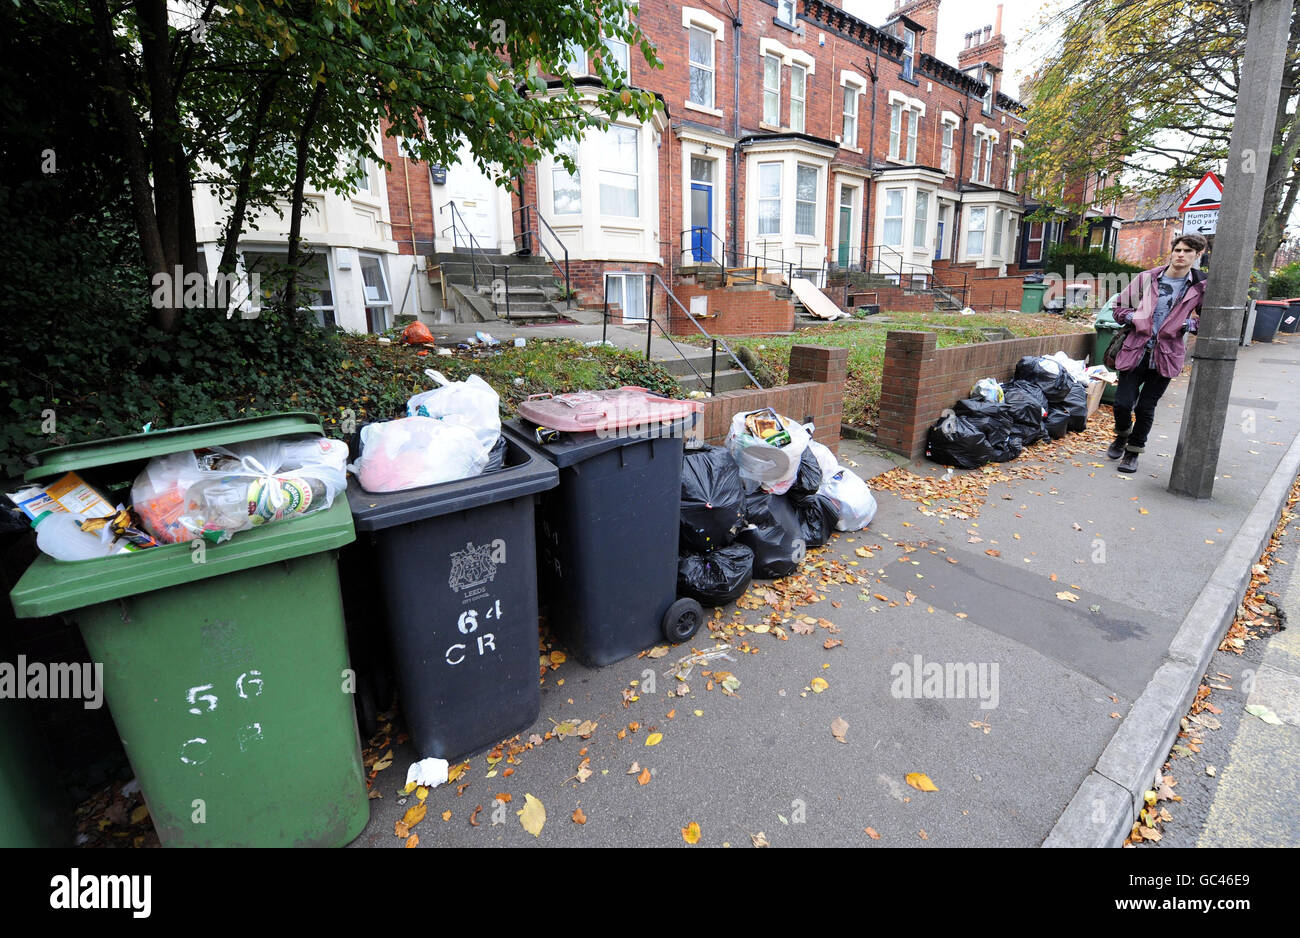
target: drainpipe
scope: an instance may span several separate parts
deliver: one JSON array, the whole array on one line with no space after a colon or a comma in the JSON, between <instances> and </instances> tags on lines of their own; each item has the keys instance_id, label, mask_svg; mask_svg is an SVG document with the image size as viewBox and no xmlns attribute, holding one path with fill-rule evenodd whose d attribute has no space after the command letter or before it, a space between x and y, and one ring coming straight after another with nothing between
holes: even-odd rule
<instances>
[{"instance_id":1,"label":"drainpipe","mask_svg":"<svg viewBox=\"0 0 1300 938\"><path fill-rule=\"evenodd\" d=\"M968 87L964 94L964 104L962 117L963 129L961 147L961 154L956 176L957 180L957 191L959 198L954 209L953 237L950 263L959 263L958 248L960 241L961 220L963 212L964 202L960 197L965 190L964 172L966 164L967 144L970 133L969 121L970 113L970 93Z\"/></svg>"},{"instance_id":2,"label":"drainpipe","mask_svg":"<svg viewBox=\"0 0 1300 938\"><path fill-rule=\"evenodd\" d=\"M740 137L740 95L739 76L741 60L740 47L742 24L737 6L732 18L733 34L733 137L738 141ZM732 266L739 266L736 254L739 240L738 231L738 179L740 168L740 151L738 145L732 145L733 163L731 178L731 216L730 231L732 239Z\"/></svg>"},{"instance_id":3,"label":"drainpipe","mask_svg":"<svg viewBox=\"0 0 1300 938\"><path fill-rule=\"evenodd\" d=\"M876 120L878 95L879 43L877 39L875 61L875 67L867 66L870 70L872 83L872 101L869 136L868 170L870 174L865 190L864 201L862 250L864 257L864 272L869 272L870 264L866 259L869 240L869 233L872 227L872 197L876 184L874 165L874 132Z\"/></svg>"}]
</instances>

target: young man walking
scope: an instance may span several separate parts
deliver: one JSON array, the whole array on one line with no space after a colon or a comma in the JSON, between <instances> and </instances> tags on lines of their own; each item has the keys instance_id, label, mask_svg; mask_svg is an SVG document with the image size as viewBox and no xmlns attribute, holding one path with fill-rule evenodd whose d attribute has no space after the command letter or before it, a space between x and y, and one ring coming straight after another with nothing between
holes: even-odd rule
<instances>
[{"instance_id":1,"label":"young man walking","mask_svg":"<svg viewBox=\"0 0 1300 938\"><path fill-rule=\"evenodd\" d=\"M1114 319L1122 325L1132 324L1133 328L1115 359L1119 378L1113 407L1117 435L1106 453L1110 459L1120 459L1119 472L1134 473L1153 424L1157 404L1172 379L1181 372L1186 354L1184 334L1196 333L1207 277L1194 265L1208 243L1200 235L1184 234L1174 240L1169 264L1140 273L1114 301Z\"/></svg>"}]
</instances>

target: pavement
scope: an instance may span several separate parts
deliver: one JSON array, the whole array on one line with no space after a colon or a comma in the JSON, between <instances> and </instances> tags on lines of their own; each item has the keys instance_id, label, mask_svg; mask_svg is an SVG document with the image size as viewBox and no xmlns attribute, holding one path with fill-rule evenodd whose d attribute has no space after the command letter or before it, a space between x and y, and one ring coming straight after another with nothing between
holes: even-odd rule
<instances>
[{"instance_id":1,"label":"pavement","mask_svg":"<svg viewBox=\"0 0 1300 938\"><path fill-rule=\"evenodd\" d=\"M1136 475L1120 475L1104 454L1109 410L1103 406L1085 449L1048 460L1031 451L1012 464L950 476L965 487L987 483L988 492L972 518L957 501L905 499L881 480L872 485L880 510L866 531L839 535L807 562L800 581L751 587L749 600L726 607L687 644L591 670L569 658L545 670L540 719L499 750L475 754L459 779L428 792L418 846L682 846L696 823L701 846L748 846L757 839L775 846L1117 846L1126 835L1246 587L1251 568L1270 536L1300 467L1300 418L1294 405L1300 380L1300 336L1240 350L1213 498L1193 501L1166 491L1188 380L1171 383ZM1245 789L1251 766L1268 757L1252 723L1243 723L1221 778L1244 787L1235 805L1225 793L1211 843L1229 843L1247 808L1290 810L1295 793L1274 781L1271 801ZM407 768L419 755L403 743L374 781L371 821L353 847L403 847L393 826L418 800L402 794ZM1250 693L1270 703L1291 735L1300 720L1300 649L1280 642L1266 654ZM840 457L867 478L896 467L898 459L846 439ZM678 681L674 666L694 652L724 652ZM537 836L525 829L517 812L539 801L547 818ZM946 468L920 461L907 467L939 490ZM787 640L771 630L773 607L797 594L816 601L789 609L776 619ZM707 671L728 670L740 685L708 687ZM937 790L923 792L907 779L922 772ZM1295 739L1273 733L1263 742L1294 749Z\"/></svg>"}]
</instances>

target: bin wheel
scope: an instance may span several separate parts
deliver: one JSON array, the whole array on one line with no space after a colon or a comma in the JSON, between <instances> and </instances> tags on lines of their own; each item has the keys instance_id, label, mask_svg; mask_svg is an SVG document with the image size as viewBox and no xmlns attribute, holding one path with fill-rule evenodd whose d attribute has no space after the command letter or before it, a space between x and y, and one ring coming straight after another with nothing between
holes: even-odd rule
<instances>
[{"instance_id":1,"label":"bin wheel","mask_svg":"<svg viewBox=\"0 0 1300 938\"><path fill-rule=\"evenodd\" d=\"M665 614L662 627L666 639L673 644L685 642L695 635L704 618L704 611L699 602L690 598L682 598L673 603Z\"/></svg>"}]
</instances>

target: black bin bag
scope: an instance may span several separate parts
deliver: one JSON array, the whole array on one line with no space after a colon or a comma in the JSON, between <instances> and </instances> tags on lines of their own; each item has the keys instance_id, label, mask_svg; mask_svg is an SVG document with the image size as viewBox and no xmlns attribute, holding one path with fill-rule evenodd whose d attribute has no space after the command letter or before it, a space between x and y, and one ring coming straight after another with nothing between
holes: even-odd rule
<instances>
[{"instance_id":1,"label":"black bin bag","mask_svg":"<svg viewBox=\"0 0 1300 938\"><path fill-rule=\"evenodd\" d=\"M1042 420L1049 406L1045 396L1036 384L1025 381L1013 381L1003 385L1004 402L1013 420L1012 436L1018 439L1022 447L1048 439L1048 434Z\"/></svg>"},{"instance_id":2,"label":"black bin bag","mask_svg":"<svg viewBox=\"0 0 1300 938\"><path fill-rule=\"evenodd\" d=\"M1073 381L1063 367L1056 361L1033 356L1025 356L1018 362L1014 376L1017 381L1023 380L1032 382L1042 390L1049 403L1059 403L1065 400Z\"/></svg>"},{"instance_id":3,"label":"black bin bag","mask_svg":"<svg viewBox=\"0 0 1300 938\"><path fill-rule=\"evenodd\" d=\"M986 440L994 452L993 461L1004 462L1016 458L1022 450L1018 438L1014 436L1014 421L1010 409L1002 402L991 402L981 398L969 398L957 402L954 409L957 414L970 420L973 424L984 432Z\"/></svg>"},{"instance_id":4,"label":"black bin bag","mask_svg":"<svg viewBox=\"0 0 1300 938\"><path fill-rule=\"evenodd\" d=\"M752 581L754 556L749 547L738 543L703 554L687 553L680 555L678 569L678 595L695 599L706 607L723 606L739 598Z\"/></svg>"},{"instance_id":5,"label":"black bin bag","mask_svg":"<svg viewBox=\"0 0 1300 938\"><path fill-rule=\"evenodd\" d=\"M750 548L754 556L753 576L762 579L775 579L793 574L806 553L807 546L798 514L785 496L775 496L760 490L746 496L746 513L748 526L739 533L737 542Z\"/></svg>"},{"instance_id":6,"label":"black bin bag","mask_svg":"<svg viewBox=\"0 0 1300 938\"><path fill-rule=\"evenodd\" d=\"M1058 440L1064 437L1068 431L1070 416L1068 408L1063 404L1052 404L1044 421L1045 426L1051 439Z\"/></svg>"},{"instance_id":7,"label":"black bin bag","mask_svg":"<svg viewBox=\"0 0 1300 938\"><path fill-rule=\"evenodd\" d=\"M680 539L684 549L698 554L730 545L744 522L745 497L743 484L733 457L724 447L707 447L699 450L685 452L683 460L680 520Z\"/></svg>"},{"instance_id":8,"label":"black bin bag","mask_svg":"<svg viewBox=\"0 0 1300 938\"><path fill-rule=\"evenodd\" d=\"M926 457L941 464L966 469L978 468L993 460L999 454L988 440L982 428L976 425L970 418L959 415L952 411L947 411L928 431L927 438Z\"/></svg>"},{"instance_id":9,"label":"black bin bag","mask_svg":"<svg viewBox=\"0 0 1300 938\"><path fill-rule=\"evenodd\" d=\"M1071 381L1069 392L1062 403L1066 407L1068 414L1068 429L1072 432L1081 432L1086 430L1088 413L1088 399L1087 386L1076 381Z\"/></svg>"},{"instance_id":10,"label":"black bin bag","mask_svg":"<svg viewBox=\"0 0 1300 938\"><path fill-rule=\"evenodd\" d=\"M823 475L821 467L810 446L804 450L794 482L786 493L792 503L799 507L812 503L822 485Z\"/></svg>"},{"instance_id":11,"label":"black bin bag","mask_svg":"<svg viewBox=\"0 0 1300 938\"><path fill-rule=\"evenodd\" d=\"M839 514L830 498L823 495L817 495L800 505L794 506L799 518L806 547L813 548L822 546L829 540L839 520Z\"/></svg>"}]
</instances>

